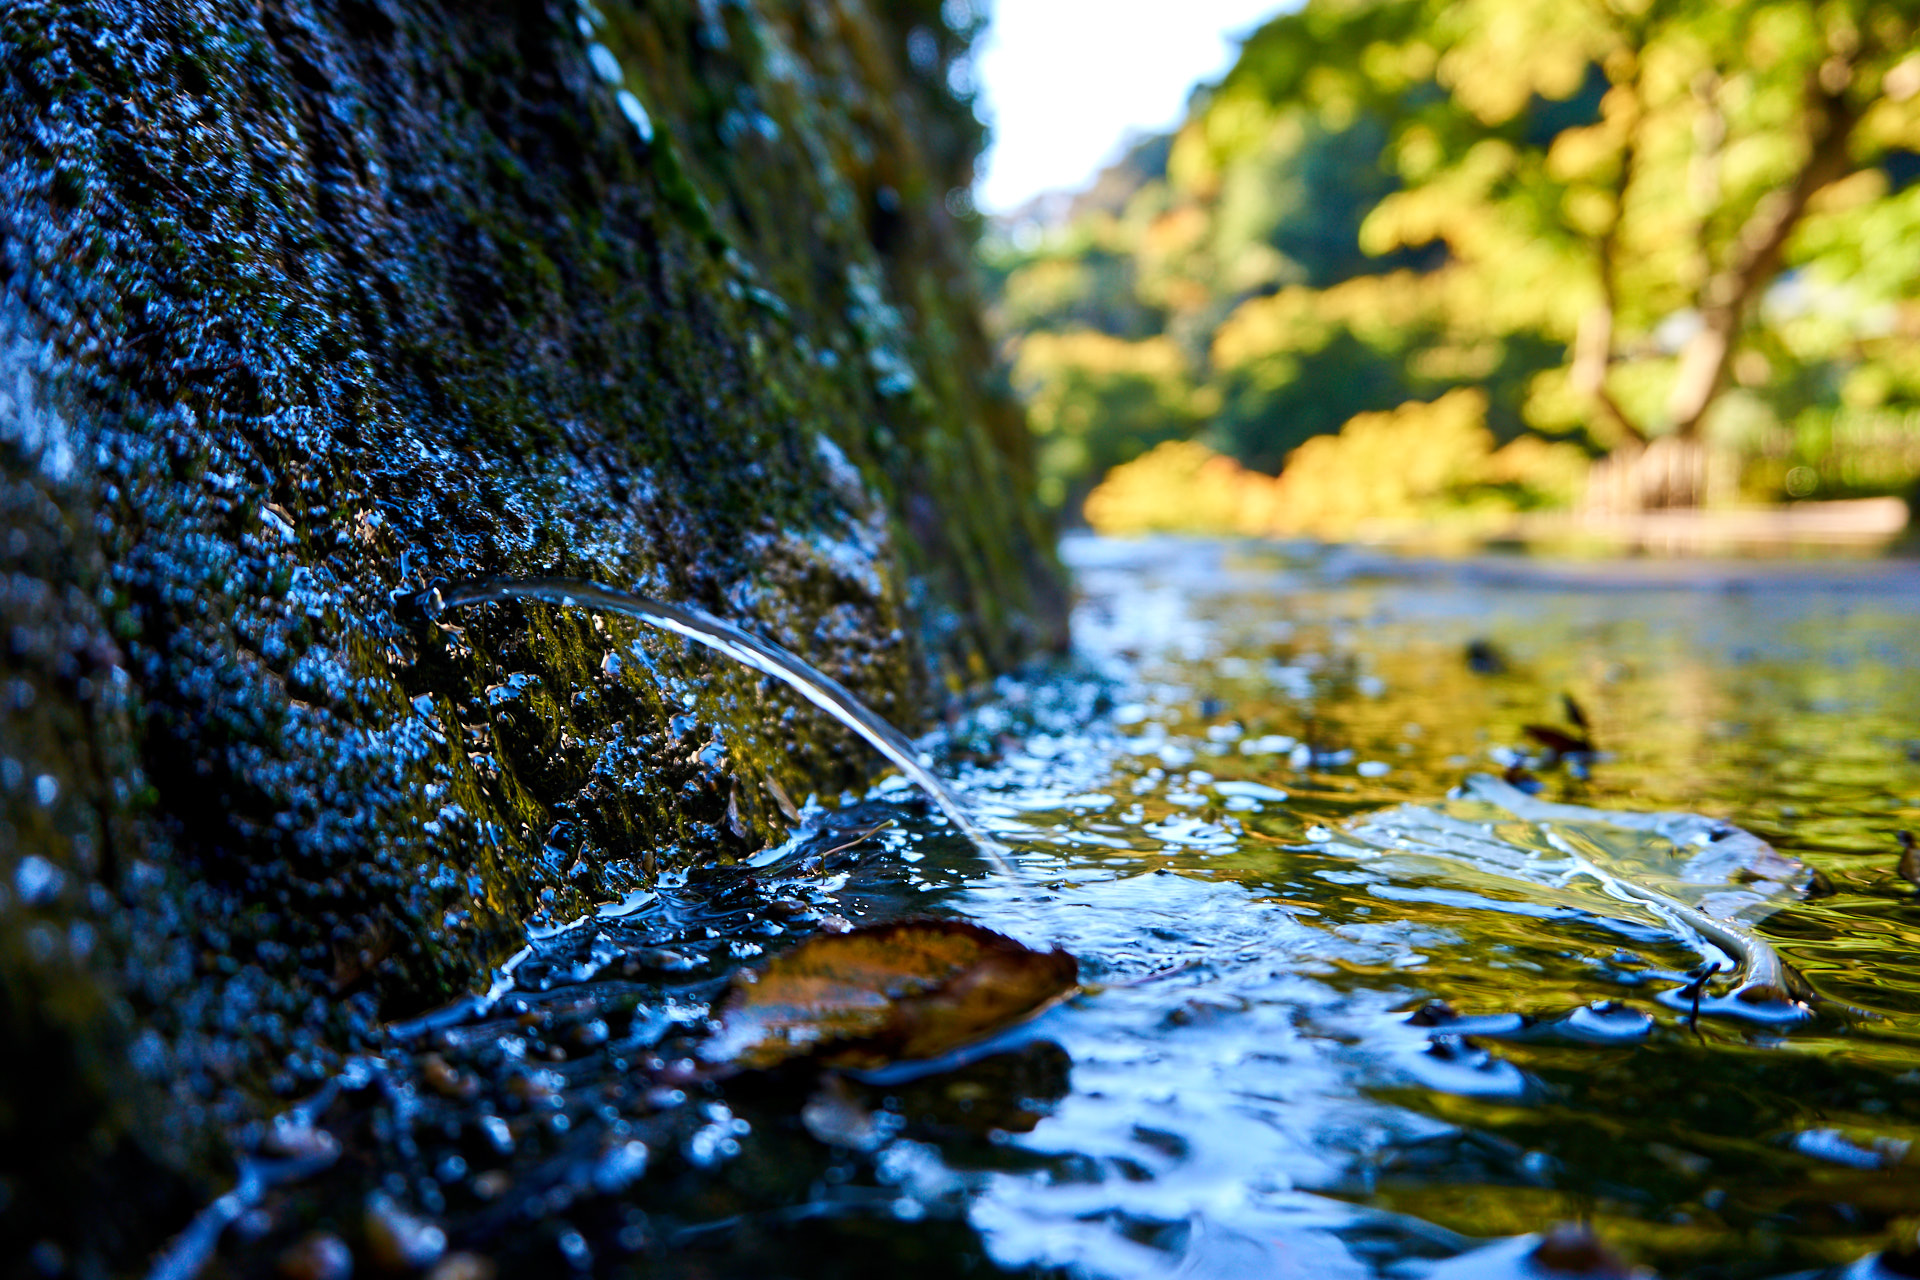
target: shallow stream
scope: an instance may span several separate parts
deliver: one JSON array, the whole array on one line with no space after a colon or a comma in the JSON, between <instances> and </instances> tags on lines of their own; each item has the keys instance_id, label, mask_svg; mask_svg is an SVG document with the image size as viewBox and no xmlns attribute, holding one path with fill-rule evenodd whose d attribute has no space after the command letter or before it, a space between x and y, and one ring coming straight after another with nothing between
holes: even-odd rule
<instances>
[{"instance_id":1,"label":"shallow stream","mask_svg":"<svg viewBox=\"0 0 1920 1280\"><path fill-rule=\"evenodd\" d=\"M494 1003L416 1024L309 1114L343 1155L323 1174L287 1184L229 1232L215 1270L287 1273L324 1233L393 1268L698 1276L982 1275L1419 1277L1541 1275L1523 1235L1580 1220L1624 1258L1668 1276L1775 1276L1868 1264L1920 1198L1920 900L1897 874L1897 829L1920 826L1920 568L1891 563L1438 563L1197 543L1079 541L1066 548L1079 582L1075 663L1014 679L924 746L1011 856L998 871L901 777L809 813L805 828L751 865L689 873L533 944ZM956 915L1079 957L1084 993L946 1064L826 1079L807 1067L707 1084L677 1075L730 972L817 930L919 914ZM1645 832L1458 796L1475 774L1518 786L1478 792L1626 812L1691 812L1739 826L1800 863L1792 882L1750 870L1689 888L1666 862L1739 845L1730 825ZM1754 943L1805 981L1743 1001L1737 949L1621 888L1614 874L1673 877L1673 894L1735 892ZM261 1152L296 1159L312 1134L263 1134ZM1555 754L1528 724L1564 735Z\"/></svg>"}]
</instances>

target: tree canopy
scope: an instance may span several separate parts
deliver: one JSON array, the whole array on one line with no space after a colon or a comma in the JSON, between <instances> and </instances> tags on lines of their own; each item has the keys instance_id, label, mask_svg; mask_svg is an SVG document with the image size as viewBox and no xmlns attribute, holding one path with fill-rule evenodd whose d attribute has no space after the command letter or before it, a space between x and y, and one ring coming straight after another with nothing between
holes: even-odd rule
<instances>
[{"instance_id":1,"label":"tree canopy","mask_svg":"<svg viewBox=\"0 0 1920 1280\"><path fill-rule=\"evenodd\" d=\"M1484 396L1486 425L1501 444L1524 435L1568 440L1595 455L1665 437L1699 441L1724 463L1726 490L1763 497L1896 491L1920 475L1920 77L1916 6L1891 0L1315 0L1257 30L1224 80L1201 94L1170 143L1144 145L1077 206L1065 226L996 246L1002 323L1018 351L1014 378L1040 406L1037 423L1054 493L1063 496L1157 439L1195 435L1248 466L1276 470L1299 445L1366 415L1472 388ZM1076 411L1102 398L1131 405L1127 412ZM1160 433L1142 427L1163 404ZM1169 372L1166 343L1185 358Z\"/></svg>"}]
</instances>

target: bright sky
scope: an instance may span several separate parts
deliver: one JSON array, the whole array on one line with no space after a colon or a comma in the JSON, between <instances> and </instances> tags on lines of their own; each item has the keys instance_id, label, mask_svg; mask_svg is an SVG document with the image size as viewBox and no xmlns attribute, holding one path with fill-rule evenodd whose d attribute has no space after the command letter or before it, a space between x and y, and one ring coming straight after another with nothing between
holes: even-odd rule
<instances>
[{"instance_id":1,"label":"bright sky","mask_svg":"<svg viewBox=\"0 0 1920 1280\"><path fill-rule=\"evenodd\" d=\"M1286 5L1284 0L993 0L991 23L978 55L977 72L995 135L975 197L987 212L1005 212L1044 190L1079 188L1116 154L1129 133L1170 128L1179 121L1189 92L1199 81L1213 79L1230 67L1239 36Z\"/></svg>"}]
</instances>

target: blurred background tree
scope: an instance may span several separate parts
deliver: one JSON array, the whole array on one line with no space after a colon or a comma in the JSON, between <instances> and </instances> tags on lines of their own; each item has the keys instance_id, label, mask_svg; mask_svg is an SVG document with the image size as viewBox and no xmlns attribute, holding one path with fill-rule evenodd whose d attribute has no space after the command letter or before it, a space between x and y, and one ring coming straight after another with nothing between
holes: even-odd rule
<instances>
[{"instance_id":1,"label":"blurred background tree","mask_svg":"<svg viewBox=\"0 0 1920 1280\"><path fill-rule=\"evenodd\" d=\"M1900 0L1315 0L1255 31L1222 83L1200 93L1173 136L1145 138L1052 221L1013 220L986 248L1016 384L1034 407L1049 495L1065 501L1162 441L1194 440L1256 471L1321 465L1337 454L1304 443L1340 434L1338 482L1357 493L1400 494L1373 515L1573 504L1584 491L1576 458L1604 459L1614 499L1632 507L1903 492L1920 473L1920 8ZM1411 454L1379 433L1398 420L1407 447L1445 425L1460 457L1437 489L1406 480ZM1322 527L1336 533L1366 516L1344 507Z\"/></svg>"}]
</instances>

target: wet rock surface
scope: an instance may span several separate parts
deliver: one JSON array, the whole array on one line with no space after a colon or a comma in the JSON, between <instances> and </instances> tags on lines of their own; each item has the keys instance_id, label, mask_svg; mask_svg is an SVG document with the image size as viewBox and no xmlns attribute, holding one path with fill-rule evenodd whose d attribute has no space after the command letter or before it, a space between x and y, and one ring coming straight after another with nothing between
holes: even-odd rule
<instances>
[{"instance_id":1,"label":"wet rock surface","mask_svg":"<svg viewBox=\"0 0 1920 1280\"><path fill-rule=\"evenodd\" d=\"M0 605L8 648L0 727L0 1018L9 1042L0 1127L0 1266L24 1274L126 1270L234 1178L227 1136L329 1080L380 1026L464 992L536 927L633 891L656 870L746 855L782 830L783 796L836 791L864 775L870 757L780 687L631 625L549 606L488 606L432 627L396 617L391 597L437 578L565 573L687 601L768 634L907 727L968 681L1058 639L1061 613L1014 411L991 389L951 190L965 186L979 127L945 86L966 42L929 3L429 6L392 0L251 4L22 2L0 11ZM336 1245L303 1237L301 1264L321 1274Z\"/></svg>"}]
</instances>

